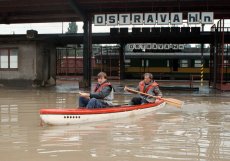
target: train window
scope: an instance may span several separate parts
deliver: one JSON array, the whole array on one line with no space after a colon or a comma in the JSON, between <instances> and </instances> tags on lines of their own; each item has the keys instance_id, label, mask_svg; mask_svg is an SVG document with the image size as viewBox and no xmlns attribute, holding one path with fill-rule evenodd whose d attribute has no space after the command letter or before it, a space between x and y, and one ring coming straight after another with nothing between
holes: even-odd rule
<instances>
[{"instance_id":1,"label":"train window","mask_svg":"<svg viewBox=\"0 0 230 161\"><path fill-rule=\"evenodd\" d=\"M201 67L201 60L195 60L194 67L198 67L196 68Z\"/></svg>"},{"instance_id":2,"label":"train window","mask_svg":"<svg viewBox=\"0 0 230 161\"><path fill-rule=\"evenodd\" d=\"M146 67L150 66L149 65L149 60L146 60Z\"/></svg>"},{"instance_id":3,"label":"train window","mask_svg":"<svg viewBox=\"0 0 230 161\"><path fill-rule=\"evenodd\" d=\"M130 67L131 60L129 59L125 59L125 67Z\"/></svg>"},{"instance_id":4,"label":"train window","mask_svg":"<svg viewBox=\"0 0 230 161\"><path fill-rule=\"evenodd\" d=\"M188 67L188 60L180 60L180 67Z\"/></svg>"},{"instance_id":5,"label":"train window","mask_svg":"<svg viewBox=\"0 0 230 161\"><path fill-rule=\"evenodd\" d=\"M131 61L130 59L125 59L125 63L129 64Z\"/></svg>"},{"instance_id":6,"label":"train window","mask_svg":"<svg viewBox=\"0 0 230 161\"><path fill-rule=\"evenodd\" d=\"M224 64L228 64L229 61L228 60L224 60Z\"/></svg>"},{"instance_id":7,"label":"train window","mask_svg":"<svg viewBox=\"0 0 230 161\"><path fill-rule=\"evenodd\" d=\"M171 61L167 60L167 67L170 67L170 62Z\"/></svg>"},{"instance_id":8,"label":"train window","mask_svg":"<svg viewBox=\"0 0 230 161\"><path fill-rule=\"evenodd\" d=\"M96 59L96 63L99 64L101 64L101 60L100 59Z\"/></svg>"}]
</instances>

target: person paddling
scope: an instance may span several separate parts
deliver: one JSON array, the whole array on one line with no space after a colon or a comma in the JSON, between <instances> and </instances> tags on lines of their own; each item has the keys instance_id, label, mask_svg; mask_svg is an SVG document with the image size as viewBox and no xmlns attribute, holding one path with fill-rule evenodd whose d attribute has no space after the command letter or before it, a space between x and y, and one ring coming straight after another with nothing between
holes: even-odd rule
<instances>
[{"instance_id":1,"label":"person paddling","mask_svg":"<svg viewBox=\"0 0 230 161\"><path fill-rule=\"evenodd\" d=\"M79 106L80 108L84 108L84 107L89 109L98 108L102 108L110 106L113 106L112 101L114 98L114 89L111 83L107 81L107 74L104 72L100 72L97 76L98 82L93 92L91 93L85 93L79 92L80 95L79 100Z\"/></svg>"},{"instance_id":2,"label":"person paddling","mask_svg":"<svg viewBox=\"0 0 230 161\"><path fill-rule=\"evenodd\" d=\"M162 97L162 93L157 82L153 80L153 75L150 73L145 73L143 77L144 77L144 80L140 81L139 84L136 89L138 91L149 94L155 96L159 96L160 99ZM132 98L129 104L130 105L136 105L148 103L153 102L155 102L156 98L152 97L149 97L145 95L141 95L141 93L139 96L135 97Z\"/></svg>"}]
</instances>

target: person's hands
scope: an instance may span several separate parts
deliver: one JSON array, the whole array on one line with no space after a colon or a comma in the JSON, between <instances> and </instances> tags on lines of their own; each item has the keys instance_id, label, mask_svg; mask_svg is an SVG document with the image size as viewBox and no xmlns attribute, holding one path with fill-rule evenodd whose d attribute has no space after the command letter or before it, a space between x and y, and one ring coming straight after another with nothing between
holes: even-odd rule
<instances>
[{"instance_id":1,"label":"person's hands","mask_svg":"<svg viewBox=\"0 0 230 161\"><path fill-rule=\"evenodd\" d=\"M90 94L89 93L79 92L79 95L82 97L89 98L90 96Z\"/></svg>"},{"instance_id":2,"label":"person's hands","mask_svg":"<svg viewBox=\"0 0 230 161\"><path fill-rule=\"evenodd\" d=\"M156 99L161 99L163 97L161 96L156 96Z\"/></svg>"}]
</instances>

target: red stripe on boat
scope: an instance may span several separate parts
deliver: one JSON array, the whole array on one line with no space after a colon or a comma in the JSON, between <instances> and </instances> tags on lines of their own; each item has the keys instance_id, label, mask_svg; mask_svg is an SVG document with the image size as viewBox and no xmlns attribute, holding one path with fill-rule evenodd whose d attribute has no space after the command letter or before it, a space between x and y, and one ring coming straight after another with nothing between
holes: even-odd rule
<instances>
[{"instance_id":1,"label":"red stripe on boat","mask_svg":"<svg viewBox=\"0 0 230 161\"><path fill-rule=\"evenodd\" d=\"M106 108L88 109L55 109L42 109L40 110L40 114L56 114L54 115L61 114L67 114L71 115L75 114L79 115L80 113L81 115L88 114L98 114L113 113L129 111L141 109L153 107L158 105L164 102L163 100L160 100L155 103L151 103L139 105L129 106L110 107Z\"/></svg>"}]
</instances>

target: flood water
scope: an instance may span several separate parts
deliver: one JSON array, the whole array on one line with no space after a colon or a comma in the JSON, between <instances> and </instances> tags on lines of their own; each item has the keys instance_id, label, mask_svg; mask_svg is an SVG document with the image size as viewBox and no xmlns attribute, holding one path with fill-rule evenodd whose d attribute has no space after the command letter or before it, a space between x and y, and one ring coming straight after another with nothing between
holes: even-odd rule
<instances>
[{"instance_id":1,"label":"flood water","mask_svg":"<svg viewBox=\"0 0 230 161\"><path fill-rule=\"evenodd\" d=\"M58 87L34 89L18 89L4 87L0 88L0 153L1 161L57 161L61 160L70 161L74 161L78 160L85 161L95 160L102 161L137 161L160 160L165 161L169 160L214 161L224 161L230 160L230 93L223 93L219 92L215 93L186 91L163 91L166 97L171 97L185 101L183 108L179 109L169 105L155 112L140 116L135 116L128 118L99 122L95 123L70 126L40 126L39 109L44 108L70 108L76 106L76 101L78 88L72 84L68 85L56 85ZM132 95L121 93L115 95L118 104L126 103L130 99Z\"/></svg>"}]
</instances>

